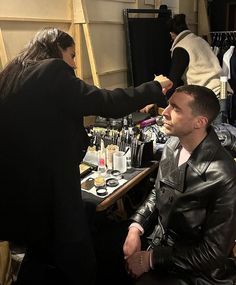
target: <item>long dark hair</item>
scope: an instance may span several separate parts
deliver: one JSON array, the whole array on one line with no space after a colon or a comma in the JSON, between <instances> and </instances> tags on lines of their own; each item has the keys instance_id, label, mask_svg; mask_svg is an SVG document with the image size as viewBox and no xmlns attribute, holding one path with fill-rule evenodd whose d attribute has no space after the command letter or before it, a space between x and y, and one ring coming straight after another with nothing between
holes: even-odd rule
<instances>
[{"instance_id":1,"label":"long dark hair","mask_svg":"<svg viewBox=\"0 0 236 285\"><path fill-rule=\"evenodd\" d=\"M69 47L74 45L74 41L72 37L68 34L56 28L44 28L40 30L28 44L25 49L8 64L3 70L0 74L0 101L2 101L8 96L16 92L21 78L26 68L42 60L50 58L62 58L62 54L60 48L64 50Z\"/></svg>"}]
</instances>

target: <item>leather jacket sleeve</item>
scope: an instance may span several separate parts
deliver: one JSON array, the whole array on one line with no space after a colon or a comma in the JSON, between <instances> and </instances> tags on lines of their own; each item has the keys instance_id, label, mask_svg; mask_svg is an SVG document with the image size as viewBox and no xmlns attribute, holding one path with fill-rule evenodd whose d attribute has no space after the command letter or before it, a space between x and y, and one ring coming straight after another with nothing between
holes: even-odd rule
<instances>
[{"instance_id":1,"label":"leather jacket sleeve","mask_svg":"<svg viewBox=\"0 0 236 285\"><path fill-rule=\"evenodd\" d=\"M158 269L162 268L166 270L188 270L198 272L205 272L207 276L208 273L215 270L220 265L224 264L231 253L234 244L236 216L235 199L232 199L232 195L236 193L235 178L225 185L226 190L221 192L219 196L216 199L214 208L210 210L211 214L210 213L202 229L202 239L197 243L186 243L181 239L175 242L173 246L163 244L155 247L153 250L153 267ZM156 219L157 210L155 207L155 192L153 189L149 196L145 202L132 217L133 220L141 224L146 230L153 219Z\"/></svg>"},{"instance_id":2,"label":"leather jacket sleeve","mask_svg":"<svg viewBox=\"0 0 236 285\"><path fill-rule=\"evenodd\" d=\"M133 221L139 223L143 228L145 232L152 224L152 223L156 221L158 215L158 211L156 207L156 189L154 188L150 193L147 198L143 204L136 212L131 218Z\"/></svg>"}]
</instances>

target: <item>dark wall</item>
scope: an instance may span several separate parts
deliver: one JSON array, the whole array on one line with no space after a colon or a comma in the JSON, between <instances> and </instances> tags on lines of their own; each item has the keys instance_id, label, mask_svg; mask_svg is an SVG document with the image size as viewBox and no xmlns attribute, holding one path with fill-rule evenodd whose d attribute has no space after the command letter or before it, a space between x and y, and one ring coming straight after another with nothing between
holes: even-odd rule
<instances>
[{"instance_id":1,"label":"dark wall","mask_svg":"<svg viewBox=\"0 0 236 285\"><path fill-rule=\"evenodd\" d=\"M228 30L227 21L227 3L235 3L236 5L236 0L208 0L208 11L211 29L211 31L223 31Z\"/></svg>"}]
</instances>

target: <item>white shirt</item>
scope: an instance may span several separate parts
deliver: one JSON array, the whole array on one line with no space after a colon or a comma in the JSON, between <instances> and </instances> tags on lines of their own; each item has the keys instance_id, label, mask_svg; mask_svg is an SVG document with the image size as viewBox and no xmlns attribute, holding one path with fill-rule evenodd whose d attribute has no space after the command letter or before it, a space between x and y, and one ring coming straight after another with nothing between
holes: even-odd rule
<instances>
[{"instance_id":1,"label":"white shirt","mask_svg":"<svg viewBox=\"0 0 236 285\"><path fill-rule=\"evenodd\" d=\"M182 147L182 149L180 151L179 160L178 162L178 166L180 166L188 160L191 154L191 153L186 150L186 149Z\"/></svg>"}]
</instances>

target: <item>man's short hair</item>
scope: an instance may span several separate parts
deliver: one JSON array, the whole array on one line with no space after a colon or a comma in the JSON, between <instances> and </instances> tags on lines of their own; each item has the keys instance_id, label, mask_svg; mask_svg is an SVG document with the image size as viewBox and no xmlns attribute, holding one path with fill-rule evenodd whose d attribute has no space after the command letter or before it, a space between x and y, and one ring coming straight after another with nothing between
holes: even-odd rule
<instances>
[{"instance_id":1,"label":"man's short hair","mask_svg":"<svg viewBox=\"0 0 236 285\"><path fill-rule=\"evenodd\" d=\"M175 33L177 35L183 31L186 30L188 30L188 27L186 23L186 15L184 14L176 14L167 22L169 29L169 31Z\"/></svg>"},{"instance_id":2,"label":"man's short hair","mask_svg":"<svg viewBox=\"0 0 236 285\"><path fill-rule=\"evenodd\" d=\"M218 98L217 98L215 93L210 89L206 87L197 85L186 85L176 88L175 92L181 92L185 93L189 95L194 99L190 104L190 106L194 115L202 115L207 117L208 119L208 125L210 125L215 118L216 118L219 113L220 109L220 104Z\"/></svg>"}]
</instances>

